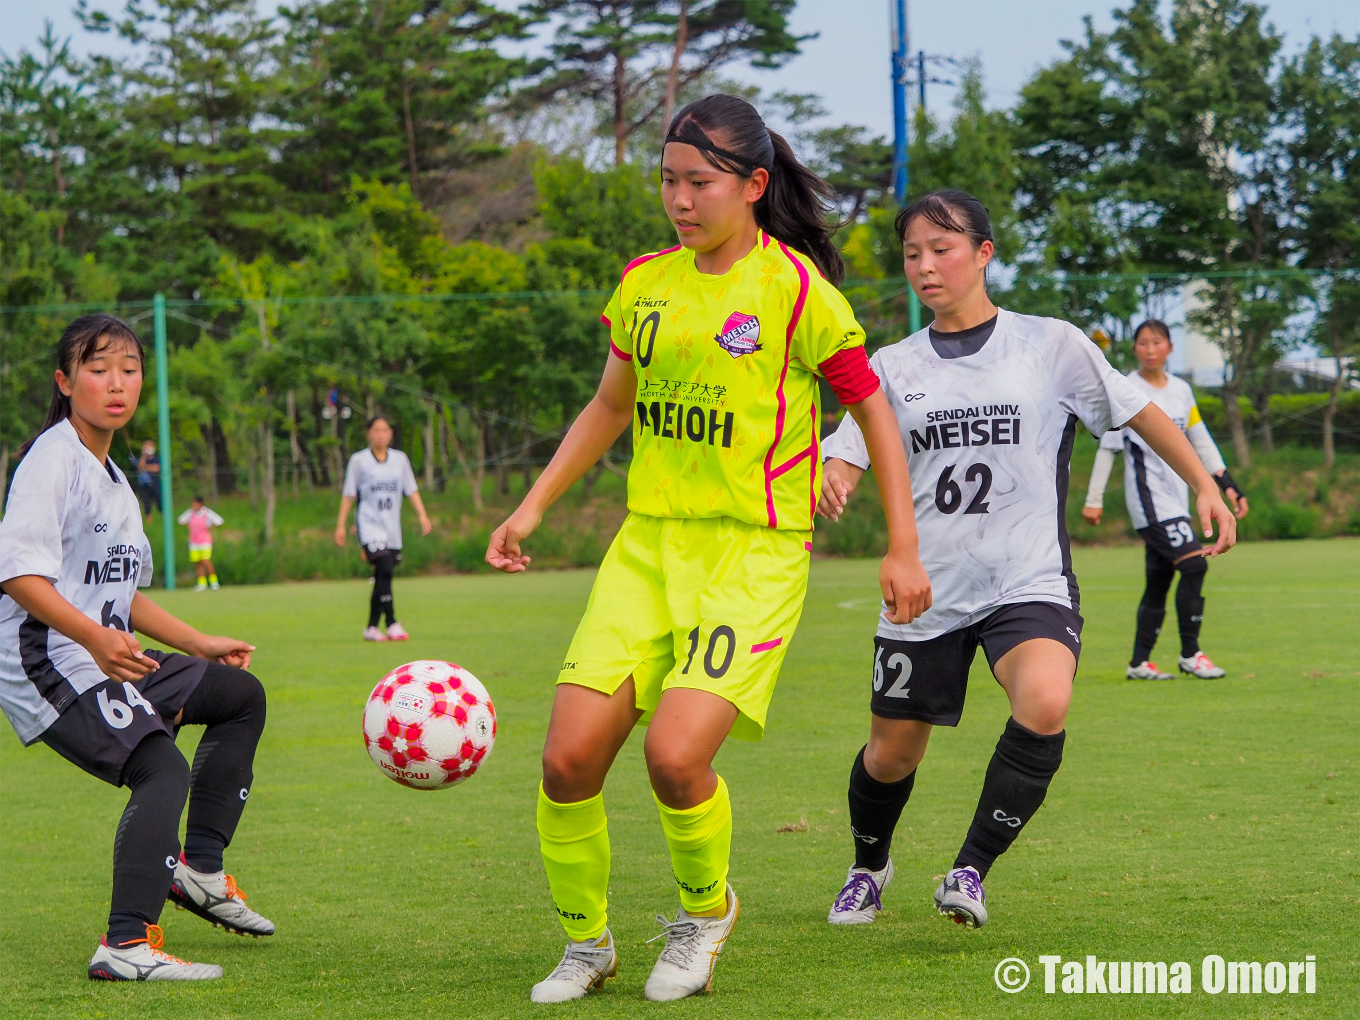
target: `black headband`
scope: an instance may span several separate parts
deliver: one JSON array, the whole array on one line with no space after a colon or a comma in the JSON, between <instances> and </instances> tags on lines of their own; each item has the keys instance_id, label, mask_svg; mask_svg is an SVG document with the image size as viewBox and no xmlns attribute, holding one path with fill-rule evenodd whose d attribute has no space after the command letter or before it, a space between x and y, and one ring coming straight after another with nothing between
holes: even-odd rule
<instances>
[{"instance_id":1,"label":"black headband","mask_svg":"<svg viewBox=\"0 0 1360 1020\"><path fill-rule=\"evenodd\" d=\"M702 151L710 153L745 169L747 177L757 168L761 168L761 164L745 157L716 146L693 121L687 120L677 127L673 126L666 136L663 146L672 142L690 145Z\"/></svg>"}]
</instances>

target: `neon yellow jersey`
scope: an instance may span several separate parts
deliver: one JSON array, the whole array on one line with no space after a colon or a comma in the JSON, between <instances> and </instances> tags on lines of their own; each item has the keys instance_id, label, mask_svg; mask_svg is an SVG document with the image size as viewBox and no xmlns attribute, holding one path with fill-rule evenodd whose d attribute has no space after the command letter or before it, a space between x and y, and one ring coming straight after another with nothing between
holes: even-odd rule
<instances>
[{"instance_id":1,"label":"neon yellow jersey","mask_svg":"<svg viewBox=\"0 0 1360 1020\"><path fill-rule=\"evenodd\" d=\"M778 529L810 530L821 481L818 366L841 350L864 346L865 336L845 298L821 276L811 260L760 231L755 248L721 277L697 272L692 250L674 247L630 262L602 318L610 327L612 353L633 363L638 379L633 458L628 478L628 506L635 513L668 518L726 517Z\"/></svg>"}]
</instances>

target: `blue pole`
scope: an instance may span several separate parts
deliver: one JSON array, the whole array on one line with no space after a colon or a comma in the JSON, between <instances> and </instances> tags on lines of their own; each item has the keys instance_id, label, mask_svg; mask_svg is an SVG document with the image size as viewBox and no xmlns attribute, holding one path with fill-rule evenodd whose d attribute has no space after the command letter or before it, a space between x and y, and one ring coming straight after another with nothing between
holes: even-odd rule
<instances>
[{"instance_id":1,"label":"blue pole","mask_svg":"<svg viewBox=\"0 0 1360 1020\"><path fill-rule=\"evenodd\" d=\"M906 202L908 177L907 72L909 62L907 28L907 0L890 0L893 4L891 77L893 89L894 137L894 161L893 189L900 206Z\"/></svg>"},{"instance_id":2,"label":"blue pole","mask_svg":"<svg viewBox=\"0 0 1360 1020\"><path fill-rule=\"evenodd\" d=\"M168 375L168 346L166 332L165 300L162 293L154 294L153 306L154 336L157 374L158 432L160 455L160 474L163 544L161 570L166 590L173 590L176 586L171 448Z\"/></svg>"},{"instance_id":3,"label":"blue pole","mask_svg":"<svg viewBox=\"0 0 1360 1020\"><path fill-rule=\"evenodd\" d=\"M892 70L894 121L894 161L893 190L900 206L907 204L909 173L907 72L910 63L907 12L907 0L891 0L893 6L892 29ZM921 327L920 304L915 292L909 289L908 301L909 333L916 333Z\"/></svg>"}]
</instances>

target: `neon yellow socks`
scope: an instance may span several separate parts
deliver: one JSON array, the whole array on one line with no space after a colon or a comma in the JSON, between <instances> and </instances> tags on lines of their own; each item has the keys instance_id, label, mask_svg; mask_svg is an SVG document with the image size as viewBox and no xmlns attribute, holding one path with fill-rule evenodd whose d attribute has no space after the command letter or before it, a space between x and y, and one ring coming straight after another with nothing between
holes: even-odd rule
<instances>
[{"instance_id":1,"label":"neon yellow socks","mask_svg":"<svg viewBox=\"0 0 1360 1020\"><path fill-rule=\"evenodd\" d=\"M208 576L208 583L215 586L219 584L217 574L213 573Z\"/></svg>"},{"instance_id":2,"label":"neon yellow socks","mask_svg":"<svg viewBox=\"0 0 1360 1020\"><path fill-rule=\"evenodd\" d=\"M715 793L708 801L691 808L679 810L668 807L657 800L661 823L669 846L674 876L680 891L681 906L691 915L723 915L727 909L726 882L729 866L732 826L731 804L728 789L720 776Z\"/></svg>"},{"instance_id":3,"label":"neon yellow socks","mask_svg":"<svg viewBox=\"0 0 1360 1020\"><path fill-rule=\"evenodd\" d=\"M610 869L610 847L602 793L590 799L562 805L548 798L540 783L537 808L537 823L542 857L556 911L569 938L575 941L594 939L603 934L607 923L607 894Z\"/></svg>"},{"instance_id":4,"label":"neon yellow socks","mask_svg":"<svg viewBox=\"0 0 1360 1020\"><path fill-rule=\"evenodd\" d=\"M208 579L204 576L200 575L196 581L196 588L206 588L208 584Z\"/></svg>"}]
</instances>

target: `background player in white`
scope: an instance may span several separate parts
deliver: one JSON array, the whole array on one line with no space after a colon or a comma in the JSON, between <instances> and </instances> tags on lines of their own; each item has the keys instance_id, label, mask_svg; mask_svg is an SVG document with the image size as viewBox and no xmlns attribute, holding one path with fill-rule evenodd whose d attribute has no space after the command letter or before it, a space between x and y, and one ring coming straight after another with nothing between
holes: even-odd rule
<instances>
[{"instance_id":1,"label":"background player in white","mask_svg":"<svg viewBox=\"0 0 1360 1020\"><path fill-rule=\"evenodd\" d=\"M893 871L888 848L934 725L956 726L962 713L969 669L980 643L1012 710L988 768L976 812L958 856L934 895L939 912L973 928L987 922L982 878L1040 806L1061 760L1082 622L1065 526L1068 467L1078 419L1095 435L1126 424L1192 483L1198 495L1198 517L1206 535L1220 528L1215 554L1231 547L1236 522L1179 427L1108 364L1098 349L1071 323L999 310L986 295L986 268L995 250L987 211L977 199L960 191L936 192L905 208L897 218L907 280L936 317L932 326L876 353L872 361L895 412L907 451L923 562L932 581L934 605L909 625L879 617L873 669L870 737L851 768L849 805L856 860L828 916L833 923L872 922ZM855 421L847 419L825 443L826 473L819 510L835 520L870 461Z\"/></svg>"},{"instance_id":2,"label":"background player in white","mask_svg":"<svg viewBox=\"0 0 1360 1020\"><path fill-rule=\"evenodd\" d=\"M101 780L133 791L114 838L113 886L108 928L88 968L89 978L108 980L195 980L222 976L220 966L185 962L161 951L162 933L156 922L166 898L236 934L271 936L274 925L253 911L221 864L250 792L254 753L265 724L265 693L259 681L246 671L253 646L232 638L203 635L137 591L151 581L152 563L135 493L108 455L113 433L132 419L142 387L142 346L130 327L110 315L96 314L72 321L60 338L52 403L40 434L22 450L0 531L0 706L25 746L41 740L59 754ZM192 771L173 741L180 725L206 725ZM185 653L142 650L133 629ZM177 834L187 795L189 807L183 854Z\"/></svg>"},{"instance_id":3,"label":"background player in white","mask_svg":"<svg viewBox=\"0 0 1360 1020\"><path fill-rule=\"evenodd\" d=\"M1138 609L1133 653L1126 672L1128 679L1169 680L1173 676L1159 669L1149 658L1163 623L1170 584L1177 570L1181 572L1176 601L1181 647L1179 670L1206 680L1223 677L1226 673L1204 654L1198 645L1204 607L1202 591L1207 565L1199 539L1187 514L1187 484L1132 430L1110 431L1101 438L1082 513L1087 522L1100 524L1105 490L1117 453L1125 452L1125 493L1129 516L1145 544L1146 587ZM1221 455L1201 417L1190 385L1166 373L1165 364L1173 348L1167 324L1151 318L1135 329L1134 352L1140 366L1127 377L1183 430L1201 461L1214 478L1240 520L1248 513L1248 501L1227 471Z\"/></svg>"},{"instance_id":4,"label":"background player in white","mask_svg":"<svg viewBox=\"0 0 1360 1020\"><path fill-rule=\"evenodd\" d=\"M390 421L378 414L366 426L367 448L352 455L347 466L335 534L335 543L343 548L346 538L346 523L351 505L357 501L356 526L363 554L373 571L374 583L370 603L370 616L363 638L368 641L405 640L410 636L396 619L392 588L393 572L400 562L402 549L401 502L403 496L409 498L417 512L423 535L428 535L433 528L418 491L410 462L404 452L390 447L394 433ZM384 615L386 620L385 632L377 626Z\"/></svg>"}]
</instances>

